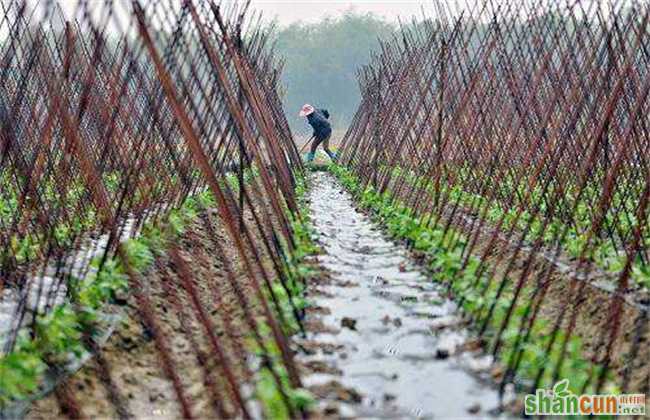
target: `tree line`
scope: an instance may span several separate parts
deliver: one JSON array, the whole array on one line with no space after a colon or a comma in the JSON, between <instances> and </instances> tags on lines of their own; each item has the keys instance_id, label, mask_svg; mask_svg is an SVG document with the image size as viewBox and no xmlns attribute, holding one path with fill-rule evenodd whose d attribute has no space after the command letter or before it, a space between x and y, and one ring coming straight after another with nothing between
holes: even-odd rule
<instances>
[{"instance_id":1,"label":"tree line","mask_svg":"<svg viewBox=\"0 0 650 420\"><path fill-rule=\"evenodd\" d=\"M357 70L364 64L370 61L371 53L379 47L378 39L388 37L396 31L396 26L373 14L349 11L338 18L327 17L316 23L296 23L289 26L276 29L274 34L277 55L284 58L285 64L282 76L282 93L283 103L292 129L297 133L307 133L308 128L304 120L296 117L300 107L305 103L328 109L335 132L345 130L360 101L360 94L357 81Z\"/></svg>"}]
</instances>

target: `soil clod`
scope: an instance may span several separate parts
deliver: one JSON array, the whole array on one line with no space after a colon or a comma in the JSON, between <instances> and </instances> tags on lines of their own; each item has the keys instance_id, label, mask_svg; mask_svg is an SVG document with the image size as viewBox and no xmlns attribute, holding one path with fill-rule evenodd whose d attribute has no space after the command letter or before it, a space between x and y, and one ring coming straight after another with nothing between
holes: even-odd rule
<instances>
[{"instance_id":1,"label":"soil clod","mask_svg":"<svg viewBox=\"0 0 650 420\"><path fill-rule=\"evenodd\" d=\"M450 354L450 351L447 349L439 348L438 350L437 348L435 355L436 359L443 360L449 358Z\"/></svg>"},{"instance_id":2,"label":"soil clod","mask_svg":"<svg viewBox=\"0 0 650 420\"><path fill-rule=\"evenodd\" d=\"M357 330L356 325L357 321L355 319L348 317L343 317L341 321L341 326L355 331Z\"/></svg>"},{"instance_id":3,"label":"soil clod","mask_svg":"<svg viewBox=\"0 0 650 420\"><path fill-rule=\"evenodd\" d=\"M481 405L478 403L474 403L467 408L467 412L471 414L478 414L481 410Z\"/></svg>"}]
</instances>

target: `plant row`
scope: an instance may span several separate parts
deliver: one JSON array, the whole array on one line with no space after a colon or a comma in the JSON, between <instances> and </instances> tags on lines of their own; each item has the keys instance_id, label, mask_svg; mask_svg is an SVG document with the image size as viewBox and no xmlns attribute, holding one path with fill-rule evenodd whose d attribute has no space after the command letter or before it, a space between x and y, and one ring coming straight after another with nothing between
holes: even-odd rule
<instances>
[{"instance_id":1,"label":"plant row","mask_svg":"<svg viewBox=\"0 0 650 420\"><path fill-rule=\"evenodd\" d=\"M462 232L452 227L445 232L445 226L430 224L427 215L416 217L411 209L392 198L389 193L380 194L371 186L363 189L357 177L346 168L332 165L331 170L348 190L355 196L362 207L371 211L373 216L395 238L407 241L412 248L424 254L433 280L447 286L454 300L461 303L461 309L473 322L474 327L485 323L487 328L483 335L492 349L498 341L498 358L501 364L516 373L517 384L528 387L541 374L540 386L552 385L554 368L559 366L559 377L569 379L573 392L589 389L589 374L597 373L601 367L591 361L583 352L583 342L579 336L564 337L563 332L559 330L553 337L549 332L553 320L537 316L528 329L524 340L520 327L530 320L533 309L532 299L520 299L516 307L512 308L515 286L513 281L507 279L502 284L479 272L480 260L475 256L470 256L468 262L464 264L462 252L468 240ZM534 296L534 291L531 286L525 286L520 292L524 296ZM565 339L568 343L566 352L562 351L561 344ZM617 391L613 385L609 385L611 391ZM552 338L555 344L551 345Z\"/></svg>"},{"instance_id":2,"label":"plant row","mask_svg":"<svg viewBox=\"0 0 650 420\"><path fill-rule=\"evenodd\" d=\"M467 191L463 185L446 182L438 186L438 192L432 180L421 182L412 173L396 168L393 173L398 176L403 176L410 186L421 188L428 193L446 197L450 206L457 204L466 210L474 209L493 226L501 225L503 231L513 230L524 235L523 238L529 245L539 240L551 249L559 242L564 253L571 258L584 258L614 278L624 269L627 258L625 249L616 247L615 242L609 238L598 235L589 235L593 222L593 210L585 199L577 203L575 215L569 222L558 215L549 216L546 207L548 192L545 197L539 186L529 191L520 184L504 182L498 186L504 197L524 197L528 192L529 196L525 207L520 201L508 204L496 199L490 199L483 194ZM650 290L650 264L639 254L633 262L630 275L636 285ZM626 218L619 215L620 220L628 220L627 224L619 223L618 228L622 235L629 235L636 219L635 214L627 214ZM614 202L623 202L622 191L617 191L614 195ZM614 225L613 216L608 212L606 224ZM650 235L645 235L646 248L650 248ZM635 208L632 202L622 208ZM599 187L593 186L588 189L595 191Z\"/></svg>"}]
</instances>

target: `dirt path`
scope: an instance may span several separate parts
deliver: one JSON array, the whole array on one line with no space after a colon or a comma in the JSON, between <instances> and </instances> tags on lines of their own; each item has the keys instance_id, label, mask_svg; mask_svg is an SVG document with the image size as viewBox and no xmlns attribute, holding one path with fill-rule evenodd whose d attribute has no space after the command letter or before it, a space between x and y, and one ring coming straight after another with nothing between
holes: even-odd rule
<instances>
[{"instance_id":1,"label":"dirt path","mask_svg":"<svg viewBox=\"0 0 650 420\"><path fill-rule=\"evenodd\" d=\"M310 197L313 222L325 253L318 260L332 275L330 280L310 287L309 298L315 306L308 319L309 336L302 344L307 350L301 361L313 371L303 382L318 396L322 411L333 416L439 418L477 416L486 417L498 406L497 393L491 385L488 372L491 360L477 352L470 336L456 315L456 306L437 291L437 287L409 257L406 248L387 239L366 215L356 211L351 198L328 173L315 173Z\"/></svg>"}]
</instances>

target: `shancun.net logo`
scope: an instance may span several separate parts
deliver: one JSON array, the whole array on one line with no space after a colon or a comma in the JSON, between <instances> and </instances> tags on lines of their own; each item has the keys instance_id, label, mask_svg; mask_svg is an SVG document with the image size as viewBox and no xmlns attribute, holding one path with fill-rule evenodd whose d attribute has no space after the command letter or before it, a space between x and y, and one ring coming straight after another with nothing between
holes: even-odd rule
<instances>
[{"instance_id":1,"label":"shancun.net logo","mask_svg":"<svg viewBox=\"0 0 650 420\"><path fill-rule=\"evenodd\" d=\"M525 396L525 414L530 416L537 415L615 415L638 416L645 415L646 409L645 394L627 394L615 395L611 394L593 395L576 395L569 390L569 382L567 378L554 385L553 390L543 389L537 389L535 394L529 394Z\"/></svg>"}]
</instances>

